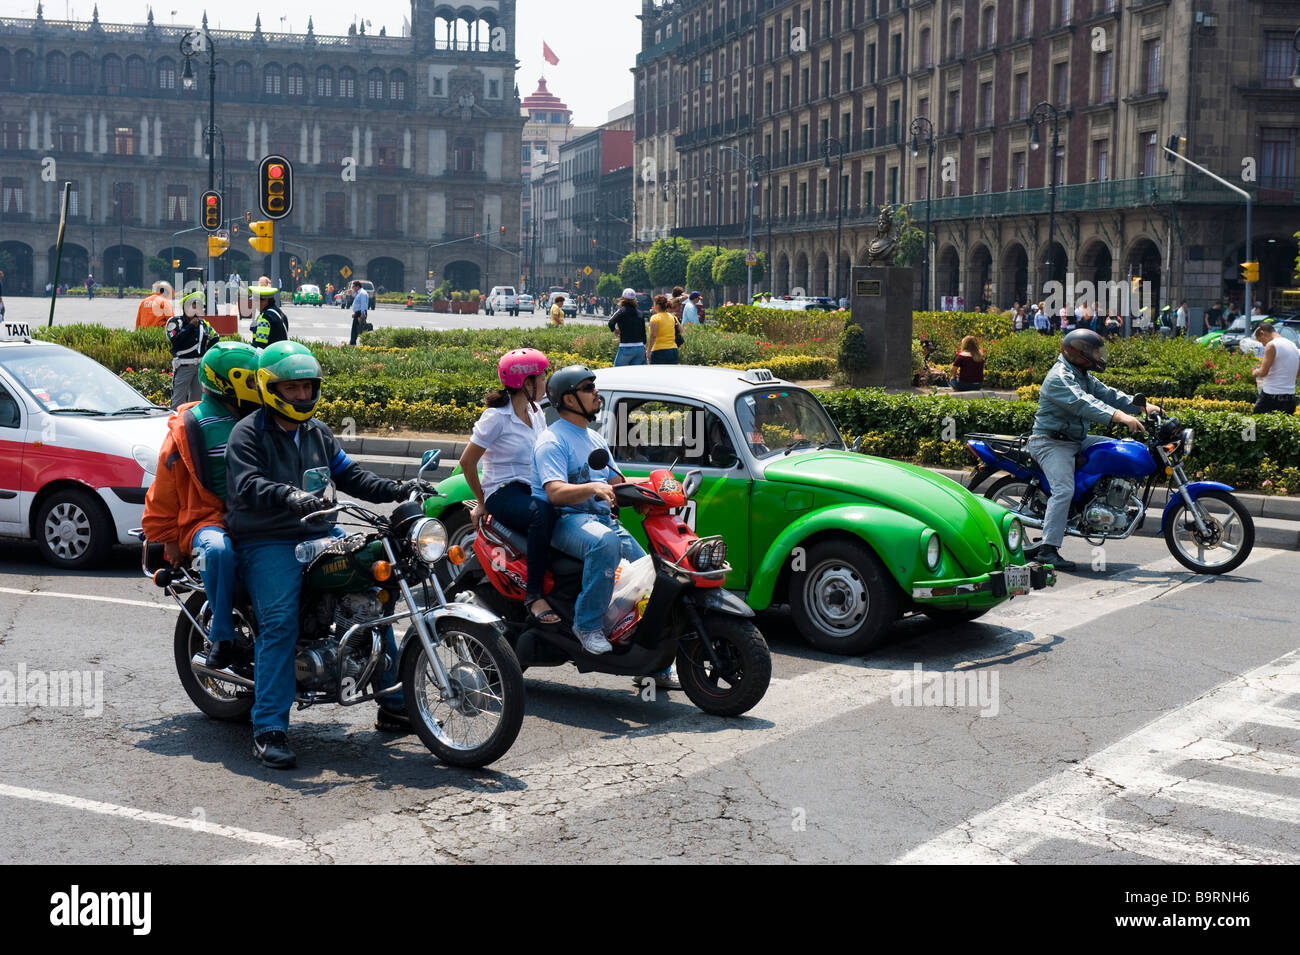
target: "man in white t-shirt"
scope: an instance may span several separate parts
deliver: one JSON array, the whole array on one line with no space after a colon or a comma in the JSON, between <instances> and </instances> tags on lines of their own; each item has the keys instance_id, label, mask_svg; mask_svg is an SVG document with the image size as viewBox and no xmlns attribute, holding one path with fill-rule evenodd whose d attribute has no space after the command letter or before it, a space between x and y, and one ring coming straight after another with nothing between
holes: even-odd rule
<instances>
[{"instance_id":1,"label":"man in white t-shirt","mask_svg":"<svg viewBox=\"0 0 1300 955\"><path fill-rule=\"evenodd\" d=\"M1277 411L1294 415L1296 408L1295 388L1297 376L1300 372L1300 351L1295 344L1278 334L1272 322L1265 320L1258 325L1253 335L1264 347L1261 362L1252 372L1258 383L1259 395L1253 409L1255 414Z\"/></svg>"}]
</instances>

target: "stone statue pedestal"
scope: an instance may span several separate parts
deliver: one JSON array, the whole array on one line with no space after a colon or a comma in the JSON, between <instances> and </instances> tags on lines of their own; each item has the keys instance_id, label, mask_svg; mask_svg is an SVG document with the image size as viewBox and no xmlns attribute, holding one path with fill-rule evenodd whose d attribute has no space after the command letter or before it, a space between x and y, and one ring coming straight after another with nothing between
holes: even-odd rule
<instances>
[{"instance_id":1,"label":"stone statue pedestal","mask_svg":"<svg viewBox=\"0 0 1300 955\"><path fill-rule=\"evenodd\" d=\"M850 376L853 387L878 387L903 390L912 388L911 348L913 339L914 272L911 267L881 266L858 266L851 269L851 321L862 327L866 335L867 349L865 365Z\"/></svg>"}]
</instances>

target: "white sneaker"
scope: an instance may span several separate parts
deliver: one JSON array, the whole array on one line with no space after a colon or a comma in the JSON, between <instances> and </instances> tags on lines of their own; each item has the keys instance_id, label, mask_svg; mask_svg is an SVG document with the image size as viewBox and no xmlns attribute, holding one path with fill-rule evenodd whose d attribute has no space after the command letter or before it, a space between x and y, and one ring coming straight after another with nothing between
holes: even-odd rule
<instances>
[{"instance_id":1,"label":"white sneaker","mask_svg":"<svg viewBox=\"0 0 1300 955\"><path fill-rule=\"evenodd\" d=\"M605 637L601 631L578 633L578 639L587 653L597 655L612 651L612 645Z\"/></svg>"}]
</instances>

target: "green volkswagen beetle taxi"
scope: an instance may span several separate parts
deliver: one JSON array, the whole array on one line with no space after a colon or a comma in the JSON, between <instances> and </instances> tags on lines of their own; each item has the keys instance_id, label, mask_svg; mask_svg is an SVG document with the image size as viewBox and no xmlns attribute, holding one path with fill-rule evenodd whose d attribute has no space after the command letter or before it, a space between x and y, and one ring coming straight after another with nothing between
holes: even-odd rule
<instances>
[{"instance_id":1,"label":"green volkswagen beetle taxi","mask_svg":"<svg viewBox=\"0 0 1300 955\"><path fill-rule=\"evenodd\" d=\"M906 463L856 453L847 447L827 413L811 392L775 378L770 372L687 366L628 366L597 370L597 385L604 402L594 423L609 443L616 466L630 479L640 479L659 466L702 470L702 485L680 514L701 535L723 535L731 568L725 584L757 610L788 604L799 633L819 650L861 654L880 643L898 617L917 611L946 622L971 621L1006 600L1056 582L1048 567L1024 561L1021 524L1009 511L942 476ZM472 495L458 472L438 485L450 544L466 544L474 533L464 502ZM646 542L636 513L624 512L620 519L644 547Z\"/></svg>"}]
</instances>

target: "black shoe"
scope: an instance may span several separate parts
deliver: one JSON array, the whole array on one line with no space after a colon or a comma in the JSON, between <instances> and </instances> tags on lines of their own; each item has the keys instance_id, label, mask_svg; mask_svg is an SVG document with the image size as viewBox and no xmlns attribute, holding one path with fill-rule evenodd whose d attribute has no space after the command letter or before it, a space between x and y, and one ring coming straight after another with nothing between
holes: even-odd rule
<instances>
[{"instance_id":1,"label":"black shoe","mask_svg":"<svg viewBox=\"0 0 1300 955\"><path fill-rule=\"evenodd\" d=\"M1050 564L1058 571L1073 571L1077 569L1076 563L1061 556L1057 548L1043 545L1036 553L1034 559L1043 564Z\"/></svg>"},{"instance_id":2,"label":"black shoe","mask_svg":"<svg viewBox=\"0 0 1300 955\"><path fill-rule=\"evenodd\" d=\"M279 731L269 731L254 737L253 744L253 753L262 765L269 768L286 769L296 766L296 755L288 746L286 733Z\"/></svg>"},{"instance_id":3,"label":"black shoe","mask_svg":"<svg viewBox=\"0 0 1300 955\"><path fill-rule=\"evenodd\" d=\"M375 725L376 731L400 734L410 733L413 729L408 716L403 712L399 712L379 707Z\"/></svg>"},{"instance_id":4,"label":"black shoe","mask_svg":"<svg viewBox=\"0 0 1300 955\"><path fill-rule=\"evenodd\" d=\"M204 662L205 666L212 669L221 670L228 669L234 661L235 655L235 644L233 640L212 644L209 652Z\"/></svg>"}]
</instances>

